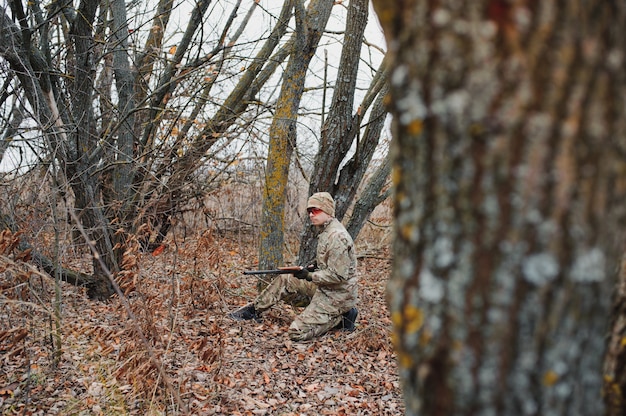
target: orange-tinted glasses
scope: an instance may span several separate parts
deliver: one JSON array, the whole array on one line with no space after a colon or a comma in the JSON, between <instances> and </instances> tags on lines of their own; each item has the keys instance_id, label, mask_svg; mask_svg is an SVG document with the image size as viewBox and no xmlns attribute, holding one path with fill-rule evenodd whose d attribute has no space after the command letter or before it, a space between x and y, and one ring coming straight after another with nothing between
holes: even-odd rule
<instances>
[{"instance_id":1,"label":"orange-tinted glasses","mask_svg":"<svg viewBox=\"0 0 626 416\"><path fill-rule=\"evenodd\" d=\"M313 208L308 208L307 211L309 214L313 214L314 216L319 214L323 211L322 210L318 208L312 207Z\"/></svg>"}]
</instances>

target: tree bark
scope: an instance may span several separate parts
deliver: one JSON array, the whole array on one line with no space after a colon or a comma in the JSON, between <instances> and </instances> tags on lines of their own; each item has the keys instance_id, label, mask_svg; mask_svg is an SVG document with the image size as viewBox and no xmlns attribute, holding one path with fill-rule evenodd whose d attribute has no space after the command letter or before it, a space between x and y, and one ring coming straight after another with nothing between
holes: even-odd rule
<instances>
[{"instance_id":1,"label":"tree bark","mask_svg":"<svg viewBox=\"0 0 626 416\"><path fill-rule=\"evenodd\" d=\"M391 195L391 186L385 189L391 170L391 164L388 155L372 175L359 197L356 201L348 222L345 228L354 240L360 232L365 222L374 209Z\"/></svg>"},{"instance_id":2,"label":"tree bark","mask_svg":"<svg viewBox=\"0 0 626 416\"><path fill-rule=\"evenodd\" d=\"M115 159L117 163L113 171L113 177L114 203L118 210L116 217L123 221L121 224L125 225L132 196L132 186L134 182L134 166L135 124L134 119L135 103L133 94L134 86L134 79L129 62L128 33L129 34L126 11L126 5L124 0L112 0L110 4L112 17L113 53L113 62L118 98L118 118L120 122L115 143Z\"/></svg>"},{"instance_id":3,"label":"tree bark","mask_svg":"<svg viewBox=\"0 0 626 416\"><path fill-rule=\"evenodd\" d=\"M390 110L393 115L393 157L395 238L393 272L387 291L393 326L393 336L408 415L549 414L600 415L605 411L600 393L603 384L602 365L611 296L624 243L626 212L626 161L615 142L624 142L626 84L623 73L625 40L616 28L626 24L625 4L600 0L581 2L513 2L490 0L456 3L410 1L398 3L375 0L375 7L386 36L390 55Z\"/></svg>"},{"instance_id":4,"label":"tree bark","mask_svg":"<svg viewBox=\"0 0 626 416\"><path fill-rule=\"evenodd\" d=\"M350 148L360 129L360 123L361 115L358 110L353 116L354 97L356 89L360 55L364 33L368 19L369 0L354 0L349 2L343 46L338 68L336 83L330 108L321 132L320 144L309 186L309 194L324 191L332 192L336 177L340 165ZM341 198L335 197L336 202L342 204Z\"/></svg>"}]
</instances>

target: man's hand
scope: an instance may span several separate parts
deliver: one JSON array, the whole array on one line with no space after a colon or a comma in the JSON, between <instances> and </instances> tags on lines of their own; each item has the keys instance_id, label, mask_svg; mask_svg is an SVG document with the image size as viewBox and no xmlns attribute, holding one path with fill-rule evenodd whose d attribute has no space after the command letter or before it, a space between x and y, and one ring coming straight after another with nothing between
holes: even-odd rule
<instances>
[{"instance_id":1,"label":"man's hand","mask_svg":"<svg viewBox=\"0 0 626 416\"><path fill-rule=\"evenodd\" d=\"M298 271L293 273L293 276L301 280L313 281L312 280L312 273L307 270L306 268L302 268L302 269Z\"/></svg>"}]
</instances>

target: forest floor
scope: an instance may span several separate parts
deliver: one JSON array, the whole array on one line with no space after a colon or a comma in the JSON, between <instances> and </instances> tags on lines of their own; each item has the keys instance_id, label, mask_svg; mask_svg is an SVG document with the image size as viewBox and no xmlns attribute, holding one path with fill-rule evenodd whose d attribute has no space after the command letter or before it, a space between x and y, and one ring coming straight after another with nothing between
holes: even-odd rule
<instances>
[{"instance_id":1,"label":"forest floor","mask_svg":"<svg viewBox=\"0 0 626 416\"><path fill-rule=\"evenodd\" d=\"M55 287L52 279L0 257L0 410L3 415L311 415L395 415L404 413L395 357L389 338L391 325L384 297L385 285L390 273L390 254L385 248L367 252L359 259L360 299L357 329L351 333L333 331L317 339L302 343L291 342L287 336L288 326L300 309L283 303L265 313L263 323L230 321L224 314L252 300L256 293L256 278L242 275L243 270L256 267L256 247L241 236L216 236L207 233L181 243L170 242L163 252L141 253L137 250L128 254L128 274L123 286L128 295L101 302L88 300L83 290L63 283L61 317L54 318ZM66 259L74 269L89 270L89 256L75 254Z\"/></svg>"}]
</instances>

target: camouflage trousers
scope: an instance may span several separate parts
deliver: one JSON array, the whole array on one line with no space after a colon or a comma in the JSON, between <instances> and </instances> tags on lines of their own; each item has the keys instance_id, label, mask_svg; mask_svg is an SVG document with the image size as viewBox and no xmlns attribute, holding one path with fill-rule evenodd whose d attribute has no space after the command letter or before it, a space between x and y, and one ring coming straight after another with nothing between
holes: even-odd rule
<instances>
[{"instance_id":1,"label":"camouflage trousers","mask_svg":"<svg viewBox=\"0 0 626 416\"><path fill-rule=\"evenodd\" d=\"M342 320L342 312L334 307L322 291L318 291L316 285L305 280L300 280L290 275L278 275L269 286L258 295L254 302L255 309L260 313L270 308L281 300L297 294L311 298L309 305L294 320L290 326L288 332L289 338L294 341L305 341L321 335L338 325Z\"/></svg>"}]
</instances>

